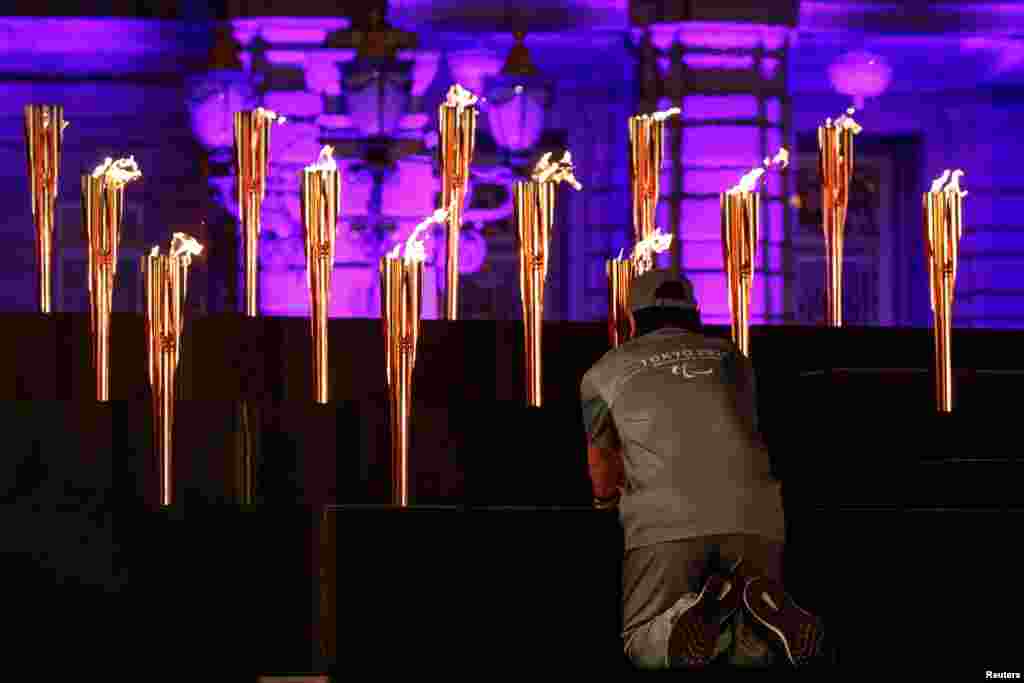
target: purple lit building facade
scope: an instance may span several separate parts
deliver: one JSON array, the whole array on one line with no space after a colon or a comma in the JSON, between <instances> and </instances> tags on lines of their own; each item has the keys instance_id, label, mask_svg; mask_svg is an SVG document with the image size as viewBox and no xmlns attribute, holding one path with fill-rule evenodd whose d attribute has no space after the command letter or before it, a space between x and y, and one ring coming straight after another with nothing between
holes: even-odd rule
<instances>
[{"instance_id":1,"label":"purple lit building facade","mask_svg":"<svg viewBox=\"0 0 1024 683\"><path fill-rule=\"evenodd\" d=\"M437 104L455 81L488 98L482 110L462 247L461 318L514 319L520 315L510 185L542 152L571 149L584 192L561 191L546 307L549 320L595 320L604 316L608 300L603 262L631 245L627 117L674 104L683 110L680 126L668 126L659 226L677 235L676 245L660 264L679 267L695 281L709 323L728 322L716 195L781 144L794 150L791 170L768 181L752 313L754 324L817 323L823 315L823 247L818 219L814 129L861 98L858 168L848 226L845 290L849 325L930 325L919 196L944 168L964 168L968 198L954 321L957 326L1024 328L1024 187L1013 164L1024 144L1013 123L1024 115L1024 13L1004 4L961 3L924 9L925 23L870 2L801 2L790 24L773 17L675 17L656 7L580 0L559 15L539 0L534 15L549 18L524 40L540 75L518 96L509 97L501 68L515 44L499 5L484 20L444 0L395 0L386 20L411 36L387 66L361 73L357 67L358 18L246 18L230 20L240 66L228 70L209 66L215 26L207 19L0 19L0 132L7 192L0 271L4 311L33 311L32 229L21 129L21 107L30 102L64 104L68 121L59 206L55 299L57 311L86 311L85 252L80 231L78 177L105 156L136 155L145 179L128 190L128 216L114 309L142 310L136 257L177 230L190 231L210 245L207 261L195 270L196 294L189 303L201 312L238 310L238 246L231 161L231 110L263 105L290 119L272 132L271 171L260 251L260 309L267 316L309 315L298 196L298 170L315 160L321 144L334 144L344 174L331 317L379 317L377 260L437 206L440 183L434 159ZM429 240L423 317L438 318L444 243L439 232Z\"/></svg>"}]
</instances>

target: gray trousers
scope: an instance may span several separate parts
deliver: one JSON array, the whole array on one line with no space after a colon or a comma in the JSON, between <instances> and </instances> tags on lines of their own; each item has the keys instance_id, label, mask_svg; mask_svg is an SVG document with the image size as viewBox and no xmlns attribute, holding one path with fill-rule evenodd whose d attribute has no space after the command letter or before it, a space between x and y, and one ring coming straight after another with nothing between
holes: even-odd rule
<instances>
[{"instance_id":1,"label":"gray trousers","mask_svg":"<svg viewBox=\"0 0 1024 683\"><path fill-rule=\"evenodd\" d=\"M668 642L674 623L695 601L707 578L713 573L727 573L742 556L748 575L764 575L782 584L783 542L754 535L735 534L702 537L657 544L627 551L623 564L624 616L623 640L625 652L634 665L643 669L663 669L672 667L668 655ZM771 666L777 657L774 649L751 629L743 609L739 609L723 632L716 654L733 666L757 668Z\"/></svg>"}]
</instances>

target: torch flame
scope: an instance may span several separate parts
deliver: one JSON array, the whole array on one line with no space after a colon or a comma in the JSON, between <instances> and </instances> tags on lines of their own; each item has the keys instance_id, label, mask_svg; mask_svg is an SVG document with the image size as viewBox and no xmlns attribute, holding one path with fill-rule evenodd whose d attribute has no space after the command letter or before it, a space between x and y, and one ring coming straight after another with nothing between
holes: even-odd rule
<instances>
[{"instance_id":1,"label":"torch flame","mask_svg":"<svg viewBox=\"0 0 1024 683\"><path fill-rule=\"evenodd\" d=\"M945 192L957 195L964 198L968 193L960 188L960 179L964 174L964 170L958 169L953 171L950 179L944 190Z\"/></svg>"},{"instance_id":2,"label":"torch flame","mask_svg":"<svg viewBox=\"0 0 1024 683\"><path fill-rule=\"evenodd\" d=\"M551 153L545 153L538 162L534 169L532 180L539 182L567 182L578 191L582 189L582 185L577 180L574 175L571 153L567 150L560 161L554 163L550 161Z\"/></svg>"},{"instance_id":3,"label":"torch flame","mask_svg":"<svg viewBox=\"0 0 1024 683\"><path fill-rule=\"evenodd\" d=\"M960 188L960 178L964 175L964 171L960 169L954 170L946 169L939 177L932 181L930 189L930 193L946 193L958 195L962 197L968 193Z\"/></svg>"},{"instance_id":4,"label":"torch flame","mask_svg":"<svg viewBox=\"0 0 1024 683\"><path fill-rule=\"evenodd\" d=\"M173 234L169 255L173 257L184 255L190 259L193 256L197 256L202 253L204 247L196 240L192 237L184 233L177 232Z\"/></svg>"},{"instance_id":5,"label":"torch flame","mask_svg":"<svg viewBox=\"0 0 1024 683\"><path fill-rule=\"evenodd\" d=\"M765 173L765 169L760 167L752 170L742 177L739 184L728 190L729 194L749 192L753 192L757 190L758 182L763 174Z\"/></svg>"},{"instance_id":6,"label":"torch flame","mask_svg":"<svg viewBox=\"0 0 1024 683\"><path fill-rule=\"evenodd\" d=\"M460 84L457 83L450 87L447 93L445 105L451 107L455 107L460 111L466 108L475 105L479 98L467 89L463 88Z\"/></svg>"},{"instance_id":7,"label":"torch flame","mask_svg":"<svg viewBox=\"0 0 1024 683\"><path fill-rule=\"evenodd\" d=\"M447 219L449 211L443 208L437 210L430 216L417 225L405 244L404 260L407 262L422 262L426 260L426 255L425 246L422 240L417 239L420 234L425 232L430 225L435 224L443 224Z\"/></svg>"},{"instance_id":8,"label":"torch flame","mask_svg":"<svg viewBox=\"0 0 1024 683\"><path fill-rule=\"evenodd\" d=\"M669 109L664 111L656 112L650 116L656 121L661 122L665 121L668 117L681 114L681 109L677 107L673 107Z\"/></svg>"},{"instance_id":9,"label":"torch flame","mask_svg":"<svg viewBox=\"0 0 1024 683\"><path fill-rule=\"evenodd\" d=\"M326 145L321 149L318 161L314 164L305 168L306 172L328 172L337 170L337 165L333 157L334 148L330 145Z\"/></svg>"},{"instance_id":10,"label":"torch flame","mask_svg":"<svg viewBox=\"0 0 1024 683\"><path fill-rule=\"evenodd\" d=\"M150 252L150 257L155 257L159 256L159 247L157 246L153 246Z\"/></svg>"},{"instance_id":11,"label":"torch flame","mask_svg":"<svg viewBox=\"0 0 1024 683\"><path fill-rule=\"evenodd\" d=\"M633 255L634 260L649 258L652 253L661 254L670 247L673 238L673 234L668 234L662 233L660 228L656 228L652 234L635 245Z\"/></svg>"},{"instance_id":12,"label":"torch flame","mask_svg":"<svg viewBox=\"0 0 1024 683\"><path fill-rule=\"evenodd\" d=\"M399 258L399 251L402 245L397 243L392 250L386 255L388 259L394 260Z\"/></svg>"},{"instance_id":13,"label":"torch flame","mask_svg":"<svg viewBox=\"0 0 1024 683\"><path fill-rule=\"evenodd\" d=\"M124 185L141 177L142 175L137 164L133 157L119 159L115 161L111 158L107 157L104 162L97 166L92 173L93 178L105 177L106 184L116 186Z\"/></svg>"},{"instance_id":14,"label":"torch flame","mask_svg":"<svg viewBox=\"0 0 1024 683\"><path fill-rule=\"evenodd\" d=\"M49 128L50 124L50 111L47 107L42 110L42 125L44 129ZM61 131L62 132L71 124L66 120L62 122Z\"/></svg>"},{"instance_id":15,"label":"torch flame","mask_svg":"<svg viewBox=\"0 0 1024 683\"><path fill-rule=\"evenodd\" d=\"M764 166L770 168L777 165L780 169L788 167L789 161L789 153L786 147L782 147L774 157L766 157L764 161Z\"/></svg>"},{"instance_id":16,"label":"torch flame","mask_svg":"<svg viewBox=\"0 0 1024 683\"><path fill-rule=\"evenodd\" d=\"M535 166L533 172L533 179L538 180L538 176L539 176L551 167L550 159L552 155L551 151L543 154Z\"/></svg>"},{"instance_id":17,"label":"torch flame","mask_svg":"<svg viewBox=\"0 0 1024 683\"><path fill-rule=\"evenodd\" d=\"M837 128L845 130L850 129L854 134L858 134L862 131L862 127L852 118L856 108L850 107L842 114L834 120L831 118L827 118L825 124L825 128Z\"/></svg>"},{"instance_id":18,"label":"torch flame","mask_svg":"<svg viewBox=\"0 0 1024 683\"><path fill-rule=\"evenodd\" d=\"M766 171L777 167L781 169L789 165L789 153L786 147L781 147L774 157L766 157L763 162L763 166L752 170L743 176L738 184L727 191L730 194L759 191L758 185Z\"/></svg>"},{"instance_id":19,"label":"torch flame","mask_svg":"<svg viewBox=\"0 0 1024 683\"><path fill-rule=\"evenodd\" d=\"M946 184L950 177L951 173L951 169L945 169L943 174L934 180L931 185L930 192L935 193L942 192L943 188Z\"/></svg>"},{"instance_id":20,"label":"torch flame","mask_svg":"<svg viewBox=\"0 0 1024 683\"><path fill-rule=\"evenodd\" d=\"M616 260L620 260L619 261L623 260L624 250L624 248L622 248L621 250L620 248L620 253Z\"/></svg>"},{"instance_id":21,"label":"torch flame","mask_svg":"<svg viewBox=\"0 0 1024 683\"><path fill-rule=\"evenodd\" d=\"M262 107L258 107L255 111L258 117L261 117L270 122L276 122L279 124L286 122L286 117L282 116L271 110Z\"/></svg>"}]
</instances>

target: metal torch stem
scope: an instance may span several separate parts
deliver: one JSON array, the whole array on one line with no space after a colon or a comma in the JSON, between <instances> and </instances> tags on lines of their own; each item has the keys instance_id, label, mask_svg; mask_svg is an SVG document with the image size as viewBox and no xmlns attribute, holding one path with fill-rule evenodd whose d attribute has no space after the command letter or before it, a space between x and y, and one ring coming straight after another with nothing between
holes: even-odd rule
<instances>
[{"instance_id":1,"label":"metal torch stem","mask_svg":"<svg viewBox=\"0 0 1024 683\"><path fill-rule=\"evenodd\" d=\"M831 126L818 127L819 173L822 183L822 224L826 250L825 277L825 320L827 326L839 328L843 326L843 259L845 227L849 195L849 187L853 173L853 132L845 129L838 130Z\"/></svg>"},{"instance_id":2,"label":"metal torch stem","mask_svg":"<svg viewBox=\"0 0 1024 683\"><path fill-rule=\"evenodd\" d=\"M311 335L313 346L313 400L320 404L326 404L329 397L329 366L328 319L335 250L336 227L340 198L340 179L337 171L307 170L302 173L301 194L307 267L307 281L310 291L311 317Z\"/></svg>"},{"instance_id":3,"label":"metal torch stem","mask_svg":"<svg viewBox=\"0 0 1024 683\"><path fill-rule=\"evenodd\" d=\"M64 124L63 107L47 105L26 105L24 113L25 117L24 126L32 209L35 226L35 249L37 272L37 287L40 311L45 314L52 313L52 259L55 204L58 192L58 180Z\"/></svg>"},{"instance_id":4,"label":"metal torch stem","mask_svg":"<svg viewBox=\"0 0 1024 683\"><path fill-rule=\"evenodd\" d=\"M754 192L722 193L721 198L721 211L723 256L728 280L732 338L739 349L745 356L750 356L749 312L757 243L760 202L758 194Z\"/></svg>"},{"instance_id":5,"label":"metal torch stem","mask_svg":"<svg viewBox=\"0 0 1024 683\"><path fill-rule=\"evenodd\" d=\"M385 367L389 399L391 440L392 504L405 508L409 505L410 491L409 473L410 421L412 402L412 377L415 364L421 313L422 264L384 256L380 264L385 353Z\"/></svg>"},{"instance_id":6,"label":"metal torch stem","mask_svg":"<svg viewBox=\"0 0 1024 683\"><path fill-rule=\"evenodd\" d=\"M938 192L924 194L926 255L929 263L930 284L935 332L935 380L937 409L941 412L951 412L953 408L952 323L955 283L958 260L959 240L962 233L962 197L955 195Z\"/></svg>"},{"instance_id":7,"label":"metal torch stem","mask_svg":"<svg viewBox=\"0 0 1024 683\"><path fill-rule=\"evenodd\" d=\"M530 406L540 407L542 403L542 342L544 291L549 251L549 241L554 214L555 184L550 182L519 181L514 184L515 206L515 219L518 237L520 282L525 339L525 354L527 401Z\"/></svg>"},{"instance_id":8,"label":"metal torch stem","mask_svg":"<svg viewBox=\"0 0 1024 683\"><path fill-rule=\"evenodd\" d=\"M453 321L458 319L458 292L460 232L462 224L464 196L464 188L457 187L452 189L450 198L445 193L443 206L450 208L446 226L446 278L445 301L445 319Z\"/></svg>"},{"instance_id":9,"label":"metal torch stem","mask_svg":"<svg viewBox=\"0 0 1024 683\"><path fill-rule=\"evenodd\" d=\"M952 288L943 283L940 301L934 313L936 352L936 393L938 410L942 412L951 412L953 407L951 341L951 305L948 298Z\"/></svg>"},{"instance_id":10,"label":"metal torch stem","mask_svg":"<svg viewBox=\"0 0 1024 683\"><path fill-rule=\"evenodd\" d=\"M617 348L620 342L619 327L619 318L618 314L619 308L618 301L619 291L618 272L615 259L606 262L606 271L609 281L608 334L609 332L609 342L612 348Z\"/></svg>"},{"instance_id":11,"label":"metal torch stem","mask_svg":"<svg viewBox=\"0 0 1024 683\"><path fill-rule=\"evenodd\" d=\"M99 265L97 269L97 277L94 283L95 299L94 362L96 377L97 401L104 402L109 401L110 351L110 290L108 283L113 279L109 272L109 266Z\"/></svg>"},{"instance_id":12,"label":"metal torch stem","mask_svg":"<svg viewBox=\"0 0 1024 683\"><path fill-rule=\"evenodd\" d=\"M328 400L328 369L329 365L328 354L328 342L327 309L326 297L322 292L314 296L314 307L312 325L314 360L314 401L320 404L326 404ZM322 287L322 283L316 283Z\"/></svg>"},{"instance_id":13,"label":"metal torch stem","mask_svg":"<svg viewBox=\"0 0 1024 683\"><path fill-rule=\"evenodd\" d=\"M245 219L244 232L245 288L245 314L250 317L256 317L258 313L258 249L261 224L260 215L260 199L255 193L249 192L246 196L246 209L243 215Z\"/></svg>"},{"instance_id":14,"label":"metal torch stem","mask_svg":"<svg viewBox=\"0 0 1024 683\"><path fill-rule=\"evenodd\" d=\"M123 187L108 187L103 178L82 177L83 218L88 239L89 257L88 283L89 287L93 369L95 373L97 401L109 402L110 350L110 328L112 297L116 272L120 226L123 214Z\"/></svg>"},{"instance_id":15,"label":"metal torch stem","mask_svg":"<svg viewBox=\"0 0 1024 683\"><path fill-rule=\"evenodd\" d=\"M255 317L258 313L258 244L261 231L261 210L267 183L270 128L270 121L259 110L234 112L234 146L237 175L237 193L244 246L245 300L244 307L246 316Z\"/></svg>"},{"instance_id":16,"label":"metal torch stem","mask_svg":"<svg viewBox=\"0 0 1024 683\"><path fill-rule=\"evenodd\" d=\"M175 393L174 388L175 367L173 353L161 350L159 361L159 387L154 392L155 421L157 426L158 458L160 473L160 505L169 507L173 501L173 434Z\"/></svg>"},{"instance_id":17,"label":"metal torch stem","mask_svg":"<svg viewBox=\"0 0 1024 683\"><path fill-rule=\"evenodd\" d=\"M47 197L43 197L37 210L36 227L36 255L40 312L47 314L52 313L52 275L51 271L53 246L52 241L53 229L52 201Z\"/></svg>"},{"instance_id":18,"label":"metal torch stem","mask_svg":"<svg viewBox=\"0 0 1024 683\"><path fill-rule=\"evenodd\" d=\"M830 327L843 327L843 282L842 278L843 264L845 210L839 207L832 206L830 202L826 201L823 213L826 254L826 324Z\"/></svg>"},{"instance_id":19,"label":"metal torch stem","mask_svg":"<svg viewBox=\"0 0 1024 683\"><path fill-rule=\"evenodd\" d=\"M616 348L631 337L628 327L628 303L633 273L633 264L631 260L625 259L612 259L607 262L606 267L609 279L609 338L612 348Z\"/></svg>"},{"instance_id":20,"label":"metal torch stem","mask_svg":"<svg viewBox=\"0 0 1024 683\"><path fill-rule=\"evenodd\" d=\"M468 185L470 164L474 153L477 115L475 108L449 106L443 103L438 110L439 132L439 149L442 177L442 207L449 211L446 226L446 258L444 316L446 320L455 321L458 317L458 294L460 231L462 227L465 197Z\"/></svg>"},{"instance_id":21,"label":"metal torch stem","mask_svg":"<svg viewBox=\"0 0 1024 683\"><path fill-rule=\"evenodd\" d=\"M409 355L399 350L398 357L397 379L392 400L393 433L392 448L392 471L393 489L392 500L393 504L402 507L407 507L409 503L409 438L410 392L411 372L409 372Z\"/></svg>"},{"instance_id":22,"label":"metal torch stem","mask_svg":"<svg viewBox=\"0 0 1024 683\"><path fill-rule=\"evenodd\" d=\"M174 501L174 426L176 391L176 371L178 364L187 273L187 267L176 257L156 255L141 258L141 264L145 281L148 372L152 396L154 446L156 451L159 483L159 505L169 507Z\"/></svg>"}]
</instances>

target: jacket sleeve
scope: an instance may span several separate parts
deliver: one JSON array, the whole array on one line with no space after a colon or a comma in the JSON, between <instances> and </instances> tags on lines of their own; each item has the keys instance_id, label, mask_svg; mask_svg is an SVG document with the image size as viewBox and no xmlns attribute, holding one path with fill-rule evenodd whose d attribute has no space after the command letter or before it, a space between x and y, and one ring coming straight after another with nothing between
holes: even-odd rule
<instances>
[{"instance_id":1,"label":"jacket sleeve","mask_svg":"<svg viewBox=\"0 0 1024 683\"><path fill-rule=\"evenodd\" d=\"M591 370L584 377L581 384L581 396L583 420L588 445L610 450L619 448L621 444L615 426L609 404L604 400Z\"/></svg>"}]
</instances>

